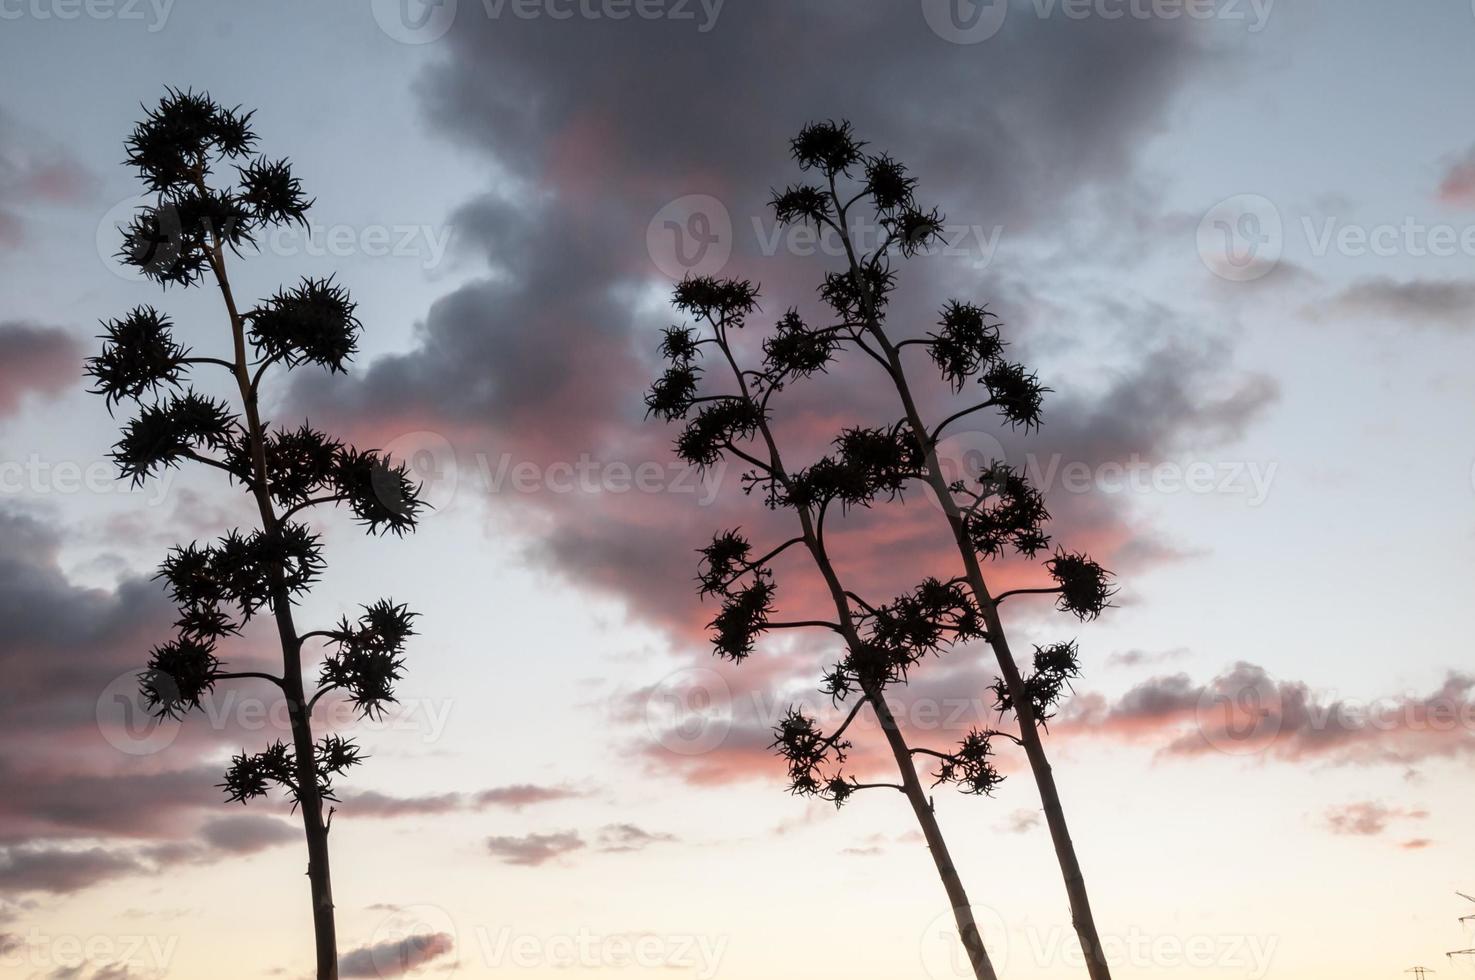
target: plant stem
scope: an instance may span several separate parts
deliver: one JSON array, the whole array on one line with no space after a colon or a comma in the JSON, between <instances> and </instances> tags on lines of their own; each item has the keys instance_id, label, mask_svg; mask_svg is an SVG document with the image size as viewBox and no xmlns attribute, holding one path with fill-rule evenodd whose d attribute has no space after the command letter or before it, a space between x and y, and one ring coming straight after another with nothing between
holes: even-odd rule
<instances>
[{"instance_id":1,"label":"plant stem","mask_svg":"<svg viewBox=\"0 0 1475 980\"><path fill-rule=\"evenodd\" d=\"M317 965L316 980L338 980L334 906L332 896L327 829L324 823L316 769L312 728L302 680L301 647L293 620L290 596L281 567L273 563L269 570L273 612L283 656L282 687L286 698L293 742L298 805L306 837ZM265 437L247 359L244 320L235 302L226 270L223 247L217 240L210 253L211 265L230 319L234 354L233 365L247 426L252 470L252 488L266 537L277 536L280 526L270 494L265 458Z\"/></svg>"},{"instance_id":2,"label":"plant stem","mask_svg":"<svg viewBox=\"0 0 1475 980\"><path fill-rule=\"evenodd\" d=\"M953 863L932 807L919 781L910 749L880 689L867 688L863 693L871 703L892 750L902 781L902 787L925 839L948 898L958 930L977 980L997 980L960 877ZM837 613L839 630L851 650L861 650L863 644L851 612L849 600L818 533L809 507L795 505L804 542L825 581ZM759 430L769 454L768 469L773 478L787 486L789 481L776 440L764 415L760 414ZM719 327L718 342L737 380L743 397L751 403L752 396L723 333Z\"/></svg>"},{"instance_id":3,"label":"plant stem","mask_svg":"<svg viewBox=\"0 0 1475 980\"><path fill-rule=\"evenodd\" d=\"M1071 838L1053 772L1044 749L1027 687L1011 652L995 601L988 591L976 553L967 534L966 525L937 459L936 445L917 408L897 347L891 342L880 322L868 282L863 277L842 211L838 227L860 298L867 332L875 339L885 357L887 369L904 407L907 424L925 454L924 478L938 499L948 520L963 563L967 580L987 626L987 637L1015 708L1023 746L1038 790L1070 905L1073 925L1084 953L1090 980L1110 980L1110 972L1098 934L1081 867Z\"/></svg>"}]
</instances>

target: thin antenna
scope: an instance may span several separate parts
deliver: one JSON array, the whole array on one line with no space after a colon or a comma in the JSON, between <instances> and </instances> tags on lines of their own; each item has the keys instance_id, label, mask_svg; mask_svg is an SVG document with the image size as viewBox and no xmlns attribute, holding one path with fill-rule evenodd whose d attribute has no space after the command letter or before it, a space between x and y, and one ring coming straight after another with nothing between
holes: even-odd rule
<instances>
[{"instance_id":1,"label":"thin antenna","mask_svg":"<svg viewBox=\"0 0 1475 980\"><path fill-rule=\"evenodd\" d=\"M1475 955L1475 949L1465 949L1448 952L1446 956L1452 961L1455 956L1471 955Z\"/></svg>"}]
</instances>

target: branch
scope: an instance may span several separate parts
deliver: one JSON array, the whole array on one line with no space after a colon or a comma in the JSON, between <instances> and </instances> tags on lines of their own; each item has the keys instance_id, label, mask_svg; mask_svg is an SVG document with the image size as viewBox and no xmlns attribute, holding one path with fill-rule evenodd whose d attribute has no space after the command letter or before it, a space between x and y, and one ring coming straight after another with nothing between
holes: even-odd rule
<instances>
[{"instance_id":1,"label":"branch","mask_svg":"<svg viewBox=\"0 0 1475 980\"><path fill-rule=\"evenodd\" d=\"M344 495L335 495L305 500L285 511L279 519L283 521L287 520L300 511L309 507L325 503L333 503L345 501L349 498Z\"/></svg>"},{"instance_id":2,"label":"branch","mask_svg":"<svg viewBox=\"0 0 1475 980\"><path fill-rule=\"evenodd\" d=\"M810 621L768 622L762 627L766 630L804 628L823 628L842 633L842 629L838 624L820 620Z\"/></svg>"},{"instance_id":3,"label":"branch","mask_svg":"<svg viewBox=\"0 0 1475 980\"><path fill-rule=\"evenodd\" d=\"M192 365L197 364L210 364L222 367L233 373L236 366L232 363L219 358L200 356L202 357L188 357L183 359L180 363Z\"/></svg>"},{"instance_id":4,"label":"branch","mask_svg":"<svg viewBox=\"0 0 1475 980\"><path fill-rule=\"evenodd\" d=\"M871 700L868 694L860 698L852 709L845 720L825 742L828 747L832 747L837 743L859 714L861 708Z\"/></svg>"},{"instance_id":5,"label":"branch","mask_svg":"<svg viewBox=\"0 0 1475 980\"><path fill-rule=\"evenodd\" d=\"M229 672L227 673L218 673L213 676L217 680L258 679L269 681L280 688L285 687L282 679L274 675L260 672Z\"/></svg>"},{"instance_id":6,"label":"branch","mask_svg":"<svg viewBox=\"0 0 1475 980\"><path fill-rule=\"evenodd\" d=\"M945 427L953 422L973 413L996 405L995 400L991 399L958 412L941 421L932 431L930 439L934 444Z\"/></svg>"},{"instance_id":7,"label":"branch","mask_svg":"<svg viewBox=\"0 0 1475 980\"><path fill-rule=\"evenodd\" d=\"M218 460L208 457L199 454L193 450L185 450L182 455L186 458L221 470L229 474L233 477L237 475L230 467Z\"/></svg>"},{"instance_id":8,"label":"branch","mask_svg":"<svg viewBox=\"0 0 1475 980\"><path fill-rule=\"evenodd\" d=\"M994 605L998 605L1005 599L1012 596L1038 594L1036 595L1053 594L1058 594L1062 591L1062 587L1043 587L1041 588L1035 588L1017 589L1006 591L993 598Z\"/></svg>"},{"instance_id":9,"label":"branch","mask_svg":"<svg viewBox=\"0 0 1475 980\"><path fill-rule=\"evenodd\" d=\"M851 785L852 789L857 791L873 789L890 789L905 793L905 789L902 785L890 783L865 784L852 781Z\"/></svg>"}]
</instances>

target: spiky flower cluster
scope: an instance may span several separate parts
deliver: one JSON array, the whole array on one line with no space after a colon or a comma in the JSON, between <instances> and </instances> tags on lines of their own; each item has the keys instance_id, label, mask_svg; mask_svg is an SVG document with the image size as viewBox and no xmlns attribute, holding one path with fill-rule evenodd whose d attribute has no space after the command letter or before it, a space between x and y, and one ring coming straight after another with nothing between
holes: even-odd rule
<instances>
[{"instance_id":1,"label":"spiky flower cluster","mask_svg":"<svg viewBox=\"0 0 1475 980\"><path fill-rule=\"evenodd\" d=\"M750 561L751 546L738 530L715 534L712 543L701 549L698 576L701 594L721 596L722 608L709 624L715 656L740 664L752 653L757 640L766 629L772 612L775 588L771 571L759 562Z\"/></svg>"},{"instance_id":2,"label":"spiky flower cluster","mask_svg":"<svg viewBox=\"0 0 1475 980\"><path fill-rule=\"evenodd\" d=\"M283 741L277 740L261 752L253 754L242 752L233 756L222 783L218 785L225 793L230 802L248 803L252 800L267 796L273 783L282 788L295 806L300 800L295 751ZM318 798L326 800L337 800L332 780L364 760L361 750L353 741L336 735L326 735L312 746Z\"/></svg>"},{"instance_id":3,"label":"spiky flower cluster","mask_svg":"<svg viewBox=\"0 0 1475 980\"><path fill-rule=\"evenodd\" d=\"M977 476L979 495L975 505L965 516L965 528L972 546L978 553L990 557L999 557L1009 545L1020 554L1031 558L1048 545L1049 537L1042 529L1049 516L1043 497L1028 481L1022 472L995 460Z\"/></svg>"},{"instance_id":4,"label":"spiky flower cluster","mask_svg":"<svg viewBox=\"0 0 1475 980\"><path fill-rule=\"evenodd\" d=\"M780 499L791 506L817 507L837 501L844 507L872 505L878 498L895 499L901 495L907 483L918 478L924 461L915 441L894 428L854 428L845 430L833 443L835 451L793 476L789 487Z\"/></svg>"},{"instance_id":5,"label":"spiky flower cluster","mask_svg":"<svg viewBox=\"0 0 1475 980\"><path fill-rule=\"evenodd\" d=\"M771 745L786 762L791 794L818 797L842 806L854 791L854 784L843 776L839 769L845 761L851 742L832 736L825 736L813 718L796 708L791 708L774 729L774 741Z\"/></svg>"},{"instance_id":6,"label":"spiky flower cluster","mask_svg":"<svg viewBox=\"0 0 1475 980\"><path fill-rule=\"evenodd\" d=\"M1108 606L1116 590L1110 573L1083 553L1066 552L1062 550L1046 563L1046 568L1060 589L1058 609L1071 613L1083 621L1095 619Z\"/></svg>"},{"instance_id":7,"label":"spiky flower cluster","mask_svg":"<svg viewBox=\"0 0 1475 980\"><path fill-rule=\"evenodd\" d=\"M329 642L337 648L325 658L321 666L319 682L323 690L344 690L357 711L365 717L380 717L388 704L395 702L394 683L401 679L404 664L402 655L407 639L415 634L412 626L417 614L388 600L381 600L367 607L355 623L343 617L336 629L329 632Z\"/></svg>"},{"instance_id":8,"label":"spiky flower cluster","mask_svg":"<svg viewBox=\"0 0 1475 980\"><path fill-rule=\"evenodd\" d=\"M1075 641L1035 647L1032 672L1025 678L1025 689L1028 694L1033 716L1037 722L1043 724L1053 717L1056 708L1065 695L1071 691L1071 682L1079 676L1079 652ZM992 689L1000 712L1013 712L1017 706L1015 700L1003 678L995 679Z\"/></svg>"},{"instance_id":9,"label":"spiky flower cluster","mask_svg":"<svg viewBox=\"0 0 1475 980\"><path fill-rule=\"evenodd\" d=\"M935 775L935 785L950 783L957 784L961 791L970 795L991 795L1004 778L993 763L994 751L992 745L993 733L974 728L962 741L955 751L942 757Z\"/></svg>"},{"instance_id":10,"label":"spiky flower cluster","mask_svg":"<svg viewBox=\"0 0 1475 980\"><path fill-rule=\"evenodd\" d=\"M164 99L139 122L126 142L127 164L133 167L156 201L136 211L124 231L124 243L118 257L162 284L190 285L199 281L224 247L234 252L254 242L256 234L265 227L302 222L312 202L303 198L300 183L285 160L272 161L252 155L258 138L250 127L251 113L219 105L206 94L169 88ZM234 165L239 184L221 190L206 183L214 165L224 161Z\"/></svg>"}]
</instances>

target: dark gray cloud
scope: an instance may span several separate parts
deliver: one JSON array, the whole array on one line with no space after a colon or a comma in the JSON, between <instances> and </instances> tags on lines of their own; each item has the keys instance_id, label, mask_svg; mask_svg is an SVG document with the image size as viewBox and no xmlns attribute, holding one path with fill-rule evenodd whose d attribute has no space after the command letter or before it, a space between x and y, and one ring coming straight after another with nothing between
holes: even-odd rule
<instances>
[{"instance_id":1,"label":"dark gray cloud","mask_svg":"<svg viewBox=\"0 0 1475 980\"><path fill-rule=\"evenodd\" d=\"M1419 279L1401 281L1386 277L1375 277L1355 283L1336 295L1330 305L1331 312L1347 315L1369 315L1405 321L1414 326L1431 325L1465 332L1475 326L1475 281Z\"/></svg>"},{"instance_id":2,"label":"dark gray cloud","mask_svg":"<svg viewBox=\"0 0 1475 980\"><path fill-rule=\"evenodd\" d=\"M65 894L78 891L105 881L145 871L148 867L134 855L109 848L65 849L49 847L18 847L0 851L0 887L11 893L34 891Z\"/></svg>"},{"instance_id":3,"label":"dark gray cloud","mask_svg":"<svg viewBox=\"0 0 1475 980\"><path fill-rule=\"evenodd\" d=\"M478 454L547 466L579 459L667 464L672 431L643 419L641 396L653 373L654 334L669 316L648 300L669 286L647 249L647 226L666 203L687 194L719 199L731 219L733 256L724 271L763 281L767 312L810 302L827 259L765 244L774 229L765 204L772 186L797 177L787 158L786 141L812 118L845 117L867 138L908 162L922 180L923 198L940 202L954 219L1046 243L1103 189L1133 185L1137 149L1205 59L1188 22L1011 17L998 37L983 45L952 45L931 32L917 4L861 8L836 0L801 6L761 0L725 7L716 28L701 34L689 22L459 17L443 43L448 54L427 71L418 87L427 113L441 133L484 154L498 174L498 190L467 202L454 216L462 245L485 258L489 274L442 297L428 311L414 350L376 360L355 378L301 384L292 391L291 408L380 444L424 428L448 437L458 453L465 493ZM1153 335L1141 321L1174 321L1170 310L1142 310L1120 297L1087 329L1129 337L1139 363L1103 373L1105 390L1053 400L1041 452L1084 462L1232 441L1275 395L1265 379L1225 379L1229 350L1179 321ZM631 601L635 613L684 628L700 613L689 596L691 552L715 526L740 524L763 533L776 522L737 499L698 508L692 495L501 494L504 503L540 510L532 558ZM965 261L929 257L906 266L893 320L922 330L953 291L979 299L980 275ZM810 450L838 431L837 403L869 422L896 413L879 387L842 379L794 394L792 412ZM1130 545L1135 560L1171 553L1123 525L1123 506L1077 496L1054 504L1061 532L1080 531L1075 544L1113 553ZM887 537L897 555L947 560L935 513L912 513ZM1017 273L995 264L982 285L992 294L1028 296ZM875 573L879 590L900 590L894 569L918 567L901 560L871 569L858 546L856 576ZM1012 310L1019 350L1031 349L1031 316ZM938 385L928 409L939 408L944 393ZM1011 457L1023 443L1004 435ZM735 473L723 491L737 498Z\"/></svg>"},{"instance_id":4,"label":"dark gray cloud","mask_svg":"<svg viewBox=\"0 0 1475 980\"><path fill-rule=\"evenodd\" d=\"M487 851L507 864L531 867L540 866L568 854L586 848L586 843L576 831L546 833L535 833L519 836L493 836L486 839Z\"/></svg>"}]
</instances>

